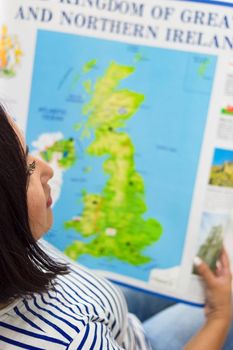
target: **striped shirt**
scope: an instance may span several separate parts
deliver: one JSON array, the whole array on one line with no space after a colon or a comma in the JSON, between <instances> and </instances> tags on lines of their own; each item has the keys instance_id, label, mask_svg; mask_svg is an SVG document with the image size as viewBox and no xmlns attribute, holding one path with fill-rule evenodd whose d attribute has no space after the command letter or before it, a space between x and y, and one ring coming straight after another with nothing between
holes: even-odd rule
<instances>
[{"instance_id":1,"label":"striped shirt","mask_svg":"<svg viewBox=\"0 0 233 350\"><path fill-rule=\"evenodd\" d=\"M70 264L71 272L67 275L57 277L55 287L46 293L35 294L29 298L20 299L0 311L0 350L28 349L33 350L74 350L78 349L93 350L101 349L118 350L122 349L133 350L146 350L150 349L145 337L139 320L133 315L128 313L125 300L121 292L114 286L106 280L98 277L94 273L79 265L65 258ZM43 240L43 248L54 258L64 261L64 255Z\"/></svg>"}]
</instances>

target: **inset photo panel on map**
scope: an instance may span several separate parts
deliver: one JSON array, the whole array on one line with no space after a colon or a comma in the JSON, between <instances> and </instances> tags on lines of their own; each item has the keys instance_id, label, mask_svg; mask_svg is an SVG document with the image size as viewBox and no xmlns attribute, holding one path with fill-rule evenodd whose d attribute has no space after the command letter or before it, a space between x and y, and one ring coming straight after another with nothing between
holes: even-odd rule
<instances>
[{"instance_id":1,"label":"inset photo panel on map","mask_svg":"<svg viewBox=\"0 0 233 350\"><path fill-rule=\"evenodd\" d=\"M216 148L214 152L214 155L211 168L209 179L209 185L224 187L229 187L233 188L233 150L228 150L224 149Z\"/></svg>"}]
</instances>

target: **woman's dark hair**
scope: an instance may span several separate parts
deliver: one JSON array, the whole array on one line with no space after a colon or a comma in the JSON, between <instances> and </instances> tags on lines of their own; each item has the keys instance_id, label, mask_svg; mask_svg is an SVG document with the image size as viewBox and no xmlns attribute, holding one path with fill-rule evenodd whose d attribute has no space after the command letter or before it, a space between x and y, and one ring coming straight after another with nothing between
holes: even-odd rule
<instances>
[{"instance_id":1,"label":"woman's dark hair","mask_svg":"<svg viewBox=\"0 0 233 350\"><path fill-rule=\"evenodd\" d=\"M3 107L0 104L0 304L9 302L13 298L29 296L34 293L47 291L53 280L58 274L64 274L69 272L67 265L53 261L39 246L33 236L29 225L29 221L27 203L27 186L28 180L26 155L22 145Z\"/></svg>"}]
</instances>

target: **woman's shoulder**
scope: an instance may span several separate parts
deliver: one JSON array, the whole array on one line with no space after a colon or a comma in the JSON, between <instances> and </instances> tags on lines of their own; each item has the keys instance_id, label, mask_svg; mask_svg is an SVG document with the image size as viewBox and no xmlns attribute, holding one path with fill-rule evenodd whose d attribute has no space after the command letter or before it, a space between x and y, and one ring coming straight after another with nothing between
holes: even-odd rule
<instances>
[{"instance_id":1,"label":"woman's shoulder","mask_svg":"<svg viewBox=\"0 0 233 350\"><path fill-rule=\"evenodd\" d=\"M96 319L108 325L113 330L113 334L117 334L125 323L127 319L127 315L128 311L126 302L121 290L111 283L97 274L95 271L88 269L81 265L73 261L48 243L43 240L42 244L48 254L54 258L69 264L70 274L58 276L53 287L55 292L60 299L56 302L67 302L71 305L75 306L75 312L83 317L90 319Z\"/></svg>"},{"instance_id":2,"label":"woman's shoulder","mask_svg":"<svg viewBox=\"0 0 233 350\"><path fill-rule=\"evenodd\" d=\"M54 259L60 262L68 263L70 271L70 273L66 275L59 276L56 280L56 284L59 285L62 283L64 289L66 286L66 291L70 291L71 294L80 298L86 296L86 297L90 296L92 300L93 300L106 308L111 309L114 304L118 304L118 307L122 307L125 311L127 308L126 303L122 293L120 289L115 285L111 283L97 272L95 270L91 270L76 262L72 260L56 248L44 240L41 240L40 243L41 246L46 252L49 255Z\"/></svg>"},{"instance_id":3,"label":"woman's shoulder","mask_svg":"<svg viewBox=\"0 0 233 350\"><path fill-rule=\"evenodd\" d=\"M54 259L68 263L70 267L70 273L66 275L59 275L55 280L47 292L35 294L28 298L24 298L17 301L0 319L0 333L4 338L1 344L1 336L0 339L0 349L23 348L23 344L27 344L28 348L35 350L39 348L62 350L65 349L90 348L86 346L94 344L93 349L101 349L109 346L113 349L134 348L134 344L136 337L134 331L135 326L132 326L128 319L127 308L125 300L120 290L106 280L100 277L95 273L72 261L55 248L46 242L40 242L42 248ZM127 344L126 347L122 344Z\"/></svg>"}]
</instances>

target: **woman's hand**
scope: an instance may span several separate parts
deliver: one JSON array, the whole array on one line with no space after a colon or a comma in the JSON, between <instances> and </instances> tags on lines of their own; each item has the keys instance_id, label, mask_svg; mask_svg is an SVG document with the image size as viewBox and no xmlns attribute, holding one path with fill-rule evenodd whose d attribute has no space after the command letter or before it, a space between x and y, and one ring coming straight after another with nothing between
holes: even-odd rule
<instances>
[{"instance_id":1,"label":"woman's hand","mask_svg":"<svg viewBox=\"0 0 233 350\"><path fill-rule=\"evenodd\" d=\"M216 273L212 272L208 266L198 258L195 258L196 267L199 274L203 279L205 284L206 290L206 303L205 310L207 321L219 319L226 323L230 323L232 315L232 297L231 284L232 278L231 276L229 260L225 249L223 249L220 258L219 262L216 268Z\"/></svg>"},{"instance_id":2,"label":"woman's hand","mask_svg":"<svg viewBox=\"0 0 233 350\"><path fill-rule=\"evenodd\" d=\"M221 350L225 340L231 323L232 314L231 275L228 257L224 249L223 250L215 273L212 272L208 266L197 257L194 262L199 275L203 278L206 289L206 302L205 311L207 319L206 323L200 330L187 344L184 349L187 350L204 350L208 349L215 350Z\"/></svg>"}]
</instances>

